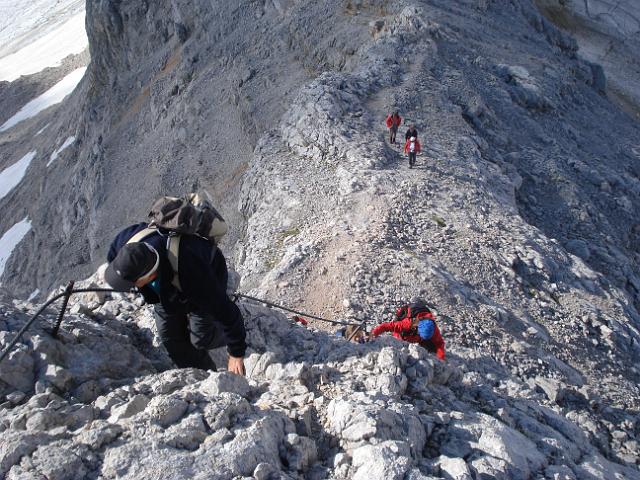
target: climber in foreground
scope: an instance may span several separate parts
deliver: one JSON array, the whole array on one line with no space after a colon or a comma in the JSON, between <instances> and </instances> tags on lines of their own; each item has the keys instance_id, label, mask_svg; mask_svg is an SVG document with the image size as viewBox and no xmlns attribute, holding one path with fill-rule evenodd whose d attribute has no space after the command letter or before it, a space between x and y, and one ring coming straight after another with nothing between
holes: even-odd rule
<instances>
[{"instance_id":1,"label":"climber in foreground","mask_svg":"<svg viewBox=\"0 0 640 480\"><path fill-rule=\"evenodd\" d=\"M244 376L245 371L243 358L246 350L244 322L239 309L226 293L228 272L224 255L213 242L199 234L176 233L167 222L167 228L158 228L158 223L162 225L162 217L184 220L186 214L197 215L197 209L193 209L192 198L188 196L186 200L168 197L158 200L152 209L150 217L155 214L159 221L154 225L143 223L132 225L121 231L112 242L107 257L109 265L105 272L105 280L117 291L127 292L136 287L146 302L154 305L156 323L159 336L168 353L176 365L181 368L191 367L215 370L216 366L207 351L225 345L228 353L228 371Z\"/></svg>"},{"instance_id":2,"label":"climber in foreground","mask_svg":"<svg viewBox=\"0 0 640 480\"><path fill-rule=\"evenodd\" d=\"M419 142L416 137L410 137L406 142L404 148L404 152L408 154L409 160L409 165L411 169L416 163L416 158L417 154L421 152L421 146Z\"/></svg>"},{"instance_id":3,"label":"climber in foreground","mask_svg":"<svg viewBox=\"0 0 640 480\"><path fill-rule=\"evenodd\" d=\"M395 145L396 141L396 136L398 129L402 122L402 119L396 110L393 114L389 114L386 118L386 125L389 130L390 134L390 143Z\"/></svg>"},{"instance_id":4,"label":"climber in foreground","mask_svg":"<svg viewBox=\"0 0 640 480\"><path fill-rule=\"evenodd\" d=\"M400 307L396 312L396 320L377 325L371 332L371 337L376 337L386 332L392 333L394 337L412 343L417 343L432 353L435 353L439 359L445 360L445 343L443 338L435 321L435 315L423 302L419 301L414 303Z\"/></svg>"}]
</instances>

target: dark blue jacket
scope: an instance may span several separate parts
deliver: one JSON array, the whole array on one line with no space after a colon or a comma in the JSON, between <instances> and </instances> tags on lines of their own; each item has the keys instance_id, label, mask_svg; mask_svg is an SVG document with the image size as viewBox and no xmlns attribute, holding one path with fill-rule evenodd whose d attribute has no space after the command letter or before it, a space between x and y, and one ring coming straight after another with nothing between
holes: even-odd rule
<instances>
[{"instance_id":1,"label":"dark blue jacket","mask_svg":"<svg viewBox=\"0 0 640 480\"><path fill-rule=\"evenodd\" d=\"M183 235L180 242L178 265L181 292L171 284L174 273L167 256L167 235L157 232L146 237L143 241L156 249L160 257L159 271L160 295L148 286L138 289L147 303L161 303L167 313L194 313L206 316L213 316L216 322L220 323L225 334L229 354L236 357L243 357L246 347L244 322L236 304L230 300L226 292L228 273L225 259L221 251L204 238L190 235ZM147 227L147 223L140 223L126 228L119 233L111 244L107 258L108 262L113 261L119 251L134 234Z\"/></svg>"}]
</instances>

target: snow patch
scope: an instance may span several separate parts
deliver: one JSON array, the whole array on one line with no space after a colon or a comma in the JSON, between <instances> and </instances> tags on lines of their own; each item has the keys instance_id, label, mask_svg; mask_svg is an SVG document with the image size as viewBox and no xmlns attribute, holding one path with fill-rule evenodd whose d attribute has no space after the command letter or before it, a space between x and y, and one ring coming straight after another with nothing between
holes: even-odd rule
<instances>
[{"instance_id":1,"label":"snow patch","mask_svg":"<svg viewBox=\"0 0 640 480\"><path fill-rule=\"evenodd\" d=\"M63 59L72 54L79 54L88 47L88 41L85 28L85 12L80 12L50 32L14 53L0 59L0 81L13 81L21 76L36 73L48 67L53 67L61 65Z\"/></svg>"},{"instance_id":2,"label":"snow patch","mask_svg":"<svg viewBox=\"0 0 640 480\"><path fill-rule=\"evenodd\" d=\"M29 302L36 298L40 291L39 289L35 289L29 296L27 299L27 302Z\"/></svg>"},{"instance_id":3,"label":"snow patch","mask_svg":"<svg viewBox=\"0 0 640 480\"><path fill-rule=\"evenodd\" d=\"M11 254L15 248L31 229L31 221L26 217L20 222L19 222L9 229L0 239L0 277L2 276L7 262Z\"/></svg>"},{"instance_id":4,"label":"snow patch","mask_svg":"<svg viewBox=\"0 0 640 480\"><path fill-rule=\"evenodd\" d=\"M36 151L32 151L23 156L19 161L0 172L0 200L10 192L14 187L20 183L26 172L26 171L37 152Z\"/></svg>"},{"instance_id":5,"label":"snow patch","mask_svg":"<svg viewBox=\"0 0 640 480\"><path fill-rule=\"evenodd\" d=\"M20 122L36 115L45 109L62 101L68 94L72 92L83 77L87 67L81 67L72 72L51 88L38 97L28 103L24 106L13 116L4 123L0 128L0 132L5 131Z\"/></svg>"},{"instance_id":6,"label":"snow patch","mask_svg":"<svg viewBox=\"0 0 640 480\"><path fill-rule=\"evenodd\" d=\"M48 123L40 129L34 136L37 136L41 134L50 124L51 123Z\"/></svg>"},{"instance_id":7,"label":"snow patch","mask_svg":"<svg viewBox=\"0 0 640 480\"><path fill-rule=\"evenodd\" d=\"M85 11L85 0L0 0L0 41L0 57L10 55L56 29L75 15Z\"/></svg>"},{"instance_id":8,"label":"snow patch","mask_svg":"<svg viewBox=\"0 0 640 480\"><path fill-rule=\"evenodd\" d=\"M53 161L57 158L59 154L69 146L75 141L75 136L69 136L65 141L58 149L53 152L46 166L50 166Z\"/></svg>"}]
</instances>

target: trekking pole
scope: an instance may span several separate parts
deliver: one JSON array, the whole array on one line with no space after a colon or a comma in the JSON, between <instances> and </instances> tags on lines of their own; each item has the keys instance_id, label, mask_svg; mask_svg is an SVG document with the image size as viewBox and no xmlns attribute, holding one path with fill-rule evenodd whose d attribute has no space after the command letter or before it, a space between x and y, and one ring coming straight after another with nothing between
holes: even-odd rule
<instances>
[{"instance_id":1,"label":"trekking pole","mask_svg":"<svg viewBox=\"0 0 640 480\"><path fill-rule=\"evenodd\" d=\"M27 323L21 328L13 339L0 354L0 361L1 363L4 359L18 342L22 336L44 310L58 299L66 296L65 307L69 297L74 293L97 292L115 292L115 290L106 288L90 288L73 290L72 287L67 286L65 291L53 297L40 307ZM56 321L58 328L61 322L64 311L63 309L59 314L59 319ZM57 328L55 328L56 332L57 334Z\"/></svg>"},{"instance_id":2,"label":"trekking pole","mask_svg":"<svg viewBox=\"0 0 640 480\"><path fill-rule=\"evenodd\" d=\"M73 287L75 282L71 280L63 293L64 296L62 305L52 331L51 334L53 338L57 338L57 335L65 312L67 307L70 296L71 296Z\"/></svg>"}]
</instances>

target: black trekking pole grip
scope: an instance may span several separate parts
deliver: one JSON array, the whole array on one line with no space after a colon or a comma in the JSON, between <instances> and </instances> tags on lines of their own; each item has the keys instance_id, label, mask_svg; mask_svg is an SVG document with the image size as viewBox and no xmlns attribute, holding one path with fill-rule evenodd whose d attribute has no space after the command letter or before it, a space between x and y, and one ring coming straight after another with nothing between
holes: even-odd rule
<instances>
[{"instance_id":1,"label":"black trekking pole grip","mask_svg":"<svg viewBox=\"0 0 640 480\"><path fill-rule=\"evenodd\" d=\"M64 296L62 304L57 318L52 331L51 334L54 338L57 338L57 335L68 304L69 299L73 291L74 281L70 281L63 293Z\"/></svg>"}]
</instances>

